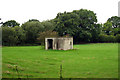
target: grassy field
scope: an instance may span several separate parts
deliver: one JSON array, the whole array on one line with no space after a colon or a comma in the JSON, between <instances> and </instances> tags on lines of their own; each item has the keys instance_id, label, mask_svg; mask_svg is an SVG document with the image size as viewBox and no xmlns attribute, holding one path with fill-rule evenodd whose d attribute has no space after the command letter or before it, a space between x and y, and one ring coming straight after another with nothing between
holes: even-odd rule
<instances>
[{"instance_id":1,"label":"grassy field","mask_svg":"<svg viewBox=\"0 0 120 80\"><path fill-rule=\"evenodd\" d=\"M2 59L3 65L2 63L3 71L3 78L17 78L18 76L18 75L15 69L16 69L15 66L18 66L19 76L22 78L28 78L26 77L33 78L59 78L60 70L60 66L62 63L62 74L63 78L117 78L118 76L118 44L116 43L99 43L95 44L90 44L74 45L75 50L69 50L65 51L61 50L62 51L54 50L45 50L40 46L29 46L11 47L3 47L2 50Z\"/></svg>"}]
</instances>

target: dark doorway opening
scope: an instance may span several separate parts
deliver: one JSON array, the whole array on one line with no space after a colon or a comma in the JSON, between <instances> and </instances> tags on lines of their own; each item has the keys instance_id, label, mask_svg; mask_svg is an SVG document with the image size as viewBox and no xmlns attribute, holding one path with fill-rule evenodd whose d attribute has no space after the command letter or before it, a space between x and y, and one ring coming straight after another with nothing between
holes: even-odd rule
<instances>
[{"instance_id":1,"label":"dark doorway opening","mask_svg":"<svg viewBox=\"0 0 120 80\"><path fill-rule=\"evenodd\" d=\"M53 49L53 40L52 39L48 39L48 45L49 43L48 48L49 49Z\"/></svg>"}]
</instances>

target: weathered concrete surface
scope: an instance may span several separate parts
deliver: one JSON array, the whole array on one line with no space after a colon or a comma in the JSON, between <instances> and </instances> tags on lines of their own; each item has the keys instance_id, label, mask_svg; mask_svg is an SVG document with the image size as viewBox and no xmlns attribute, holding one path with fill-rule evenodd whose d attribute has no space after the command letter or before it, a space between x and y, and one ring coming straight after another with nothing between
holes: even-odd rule
<instances>
[{"instance_id":1,"label":"weathered concrete surface","mask_svg":"<svg viewBox=\"0 0 120 80\"><path fill-rule=\"evenodd\" d=\"M63 50L73 49L73 38L71 37L58 37L56 38L45 38L45 48L46 50L50 49Z\"/></svg>"}]
</instances>

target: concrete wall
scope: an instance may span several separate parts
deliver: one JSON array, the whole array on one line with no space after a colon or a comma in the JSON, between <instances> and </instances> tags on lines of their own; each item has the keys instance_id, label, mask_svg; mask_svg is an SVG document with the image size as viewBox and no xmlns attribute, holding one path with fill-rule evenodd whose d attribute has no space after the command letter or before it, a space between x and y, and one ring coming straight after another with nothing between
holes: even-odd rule
<instances>
[{"instance_id":1,"label":"concrete wall","mask_svg":"<svg viewBox=\"0 0 120 80\"><path fill-rule=\"evenodd\" d=\"M66 38L64 42L64 47L63 45L64 49L64 50L73 49L73 38Z\"/></svg>"},{"instance_id":2,"label":"concrete wall","mask_svg":"<svg viewBox=\"0 0 120 80\"><path fill-rule=\"evenodd\" d=\"M63 49L64 50L73 49L73 38L63 38L64 42L63 40L63 47L62 45Z\"/></svg>"},{"instance_id":3,"label":"concrete wall","mask_svg":"<svg viewBox=\"0 0 120 80\"><path fill-rule=\"evenodd\" d=\"M45 38L45 49L48 50L48 48L49 44L48 39L52 39L53 41L53 49L62 50L74 49L73 48L73 38L71 37L61 37L59 38Z\"/></svg>"}]
</instances>

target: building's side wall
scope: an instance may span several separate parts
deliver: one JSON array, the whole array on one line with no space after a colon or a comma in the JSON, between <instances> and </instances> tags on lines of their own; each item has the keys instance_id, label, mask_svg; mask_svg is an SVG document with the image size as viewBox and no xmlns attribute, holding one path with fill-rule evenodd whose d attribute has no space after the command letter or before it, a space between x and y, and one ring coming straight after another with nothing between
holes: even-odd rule
<instances>
[{"instance_id":1,"label":"building's side wall","mask_svg":"<svg viewBox=\"0 0 120 80\"><path fill-rule=\"evenodd\" d=\"M73 49L73 38L70 38L70 49Z\"/></svg>"},{"instance_id":2,"label":"building's side wall","mask_svg":"<svg viewBox=\"0 0 120 80\"><path fill-rule=\"evenodd\" d=\"M64 50L73 49L73 38L59 38L58 41L58 50Z\"/></svg>"},{"instance_id":3,"label":"building's side wall","mask_svg":"<svg viewBox=\"0 0 120 80\"><path fill-rule=\"evenodd\" d=\"M58 38L57 40L57 44L58 48L57 46L58 50L64 50L64 45L65 39L63 38Z\"/></svg>"},{"instance_id":4,"label":"building's side wall","mask_svg":"<svg viewBox=\"0 0 120 80\"><path fill-rule=\"evenodd\" d=\"M73 49L73 38L66 38L64 44L64 50Z\"/></svg>"}]
</instances>

